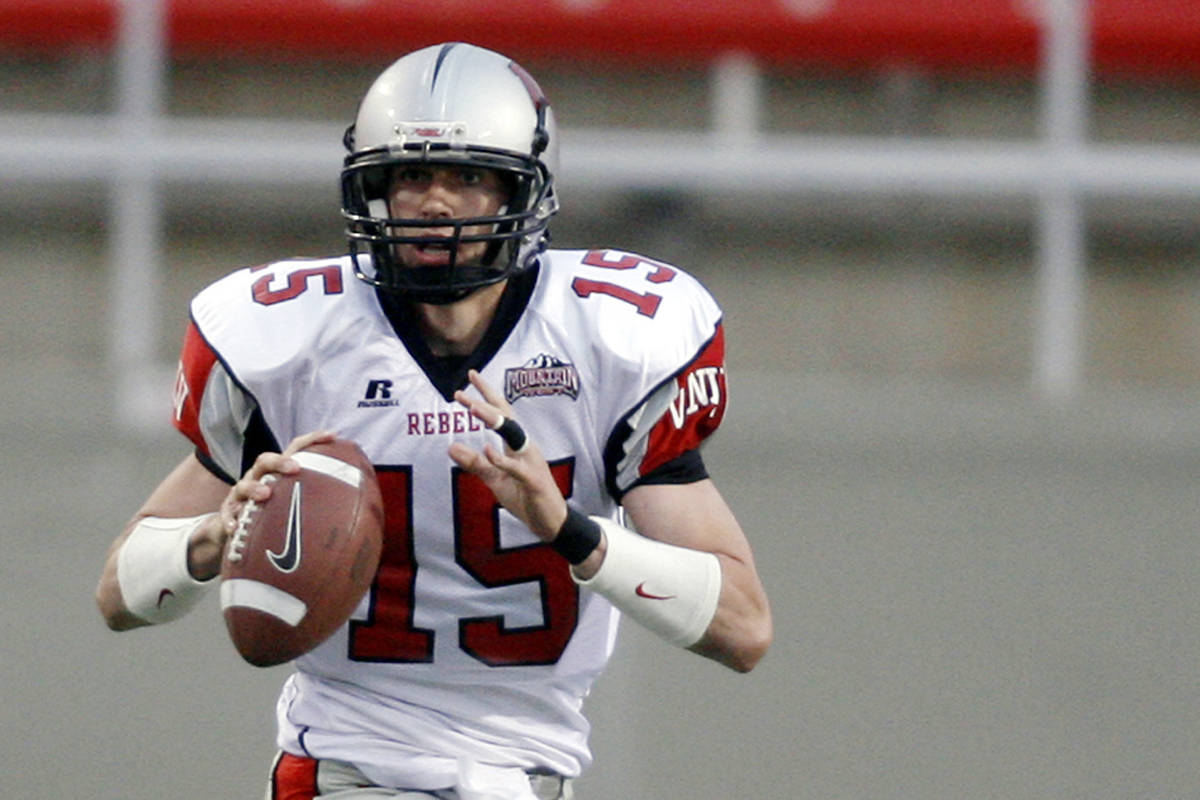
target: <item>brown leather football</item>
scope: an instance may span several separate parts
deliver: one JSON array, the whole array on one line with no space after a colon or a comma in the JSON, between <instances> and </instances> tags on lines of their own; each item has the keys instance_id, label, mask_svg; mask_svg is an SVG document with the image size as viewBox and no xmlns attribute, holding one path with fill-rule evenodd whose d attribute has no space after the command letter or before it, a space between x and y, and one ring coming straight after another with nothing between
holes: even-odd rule
<instances>
[{"instance_id":1,"label":"brown leather football","mask_svg":"<svg viewBox=\"0 0 1200 800\"><path fill-rule=\"evenodd\" d=\"M261 504L252 502L245 506L226 549L221 570L221 606L230 638L241 656L254 666L272 666L294 659L319 645L344 623L358 605L374 578L382 548L384 515L380 489L371 463L356 444L344 438L313 445L292 455L302 468L296 475L273 474L266 477L272 482L271 496Z\"/></svg>"}]
</instances>

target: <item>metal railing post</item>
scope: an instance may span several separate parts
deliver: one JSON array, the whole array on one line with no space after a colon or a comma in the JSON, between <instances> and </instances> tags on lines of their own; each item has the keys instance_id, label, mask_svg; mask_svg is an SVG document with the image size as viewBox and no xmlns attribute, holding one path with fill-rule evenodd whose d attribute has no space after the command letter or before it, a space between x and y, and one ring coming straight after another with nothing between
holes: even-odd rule
<instances>
[{"instance_id":1,"label":"metal railing post","mask_svg":"<svg viewBox=\"0 0 1200 800\"><path fill-rule=\"evenodd\" d=\"M110 203L110 315L109 368L115 381L114 400L117 419L128 428L143 428L166 416L162 402L170 387L161 385L162 369L156 354L163 258L162 201L152 152L161 135L166 51L164 0L121 0L117 52L117 106L115 120L118 146L111 154Z\"/></svg>"},{"instance_id":2,"label":"metal railing post","mask_svg":"<svg viewBox=\"0 0 1200 800\"><path fill-rule=\"evenodd\" d=\"M1085 300L1086 232L1081 193L1072 168L1075 156L1085 148L1088 107L1089 42L1087 0L1044 0L1042 24L1042 138L1047 179L1038 187L1038 233L1037 318L1034 363L1034 388L1041 396L1053 400L1068 400L1078 392L1082 383L1082 323Z\"/></svg>"}]
</instances>

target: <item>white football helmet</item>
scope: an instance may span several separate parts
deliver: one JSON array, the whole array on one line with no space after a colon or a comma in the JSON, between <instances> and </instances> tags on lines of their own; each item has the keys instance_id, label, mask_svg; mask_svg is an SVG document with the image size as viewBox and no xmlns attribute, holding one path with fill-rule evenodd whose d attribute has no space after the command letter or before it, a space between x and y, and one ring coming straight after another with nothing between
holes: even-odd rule
<instances>
[{"instance_id":1,"label":"white football helmet","mask_svg":"<svg viewBox=\"0 0 1200 800\"><path fill-rule=\"evenodd\" d=\"M399 59L376 79L361 103L355 124L345 132L348 152L341 175L343 219L357 275L370 283L421 302L448 303L529 267L548 244L547 224L559 206L553 188L558 146L554 115L541 89L523 68L505 56L469 44L449 43L421 49ZM470 165L499 171L513 189L508 203L497 216L433 220L390 218L385 198L392 169L415 164ZM453 227L449 265L411 268L396 262L396 244L448 243L444 237L398 234L436 227ZM482 264L457 264L457 244L481 241L491 242ZM485 233L463 234L470 227L483 228Z\"/></svg>"}]
</instances>

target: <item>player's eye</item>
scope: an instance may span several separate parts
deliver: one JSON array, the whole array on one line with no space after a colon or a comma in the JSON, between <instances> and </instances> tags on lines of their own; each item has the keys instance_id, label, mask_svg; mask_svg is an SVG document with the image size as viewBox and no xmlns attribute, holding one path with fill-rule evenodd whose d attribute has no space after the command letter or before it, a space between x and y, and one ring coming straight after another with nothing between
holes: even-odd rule
<instances>
[{"instance_id":1,"label":"player's eye","mask_svg":"<svg viewBox=\"0 0 1200 800\"><path fill-rule=\"evenodd\" d=\"M429 182L432 178L430 171L426 169L418 167L403 167L394 170L392 177L393 185L401 185L408 186L417 185Z\"/></svg>"},{"instance_id":2,"label":"player's eye","mask_svg":"<svg viewBox=\"0 0 1200 800\"><path fill-rule=\"evenodd\" d=\"M464 169L459 172L458 178L460 183L467 186L476 186L484 183L484 176L481 170L471 169Z\"/></svg>"}]
</instances>

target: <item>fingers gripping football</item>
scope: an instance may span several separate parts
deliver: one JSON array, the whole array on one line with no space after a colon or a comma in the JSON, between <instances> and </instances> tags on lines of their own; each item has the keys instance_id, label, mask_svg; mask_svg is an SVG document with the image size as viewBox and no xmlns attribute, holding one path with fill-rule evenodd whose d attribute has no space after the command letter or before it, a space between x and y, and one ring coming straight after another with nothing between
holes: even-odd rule
<instances>
[{"instance_id":1,"label":"fingers gripping football","mask_svg":"<svg viewBox=\"0 0 1200 800\"><path fill-rule=\"evenodd\" d=\"M220 570L222 558L247 504L253 502L263 504L271 495L271 481L265 479L272 475L295 475L300 467L291 457L294 453L318 443L329 443L335 435L319 430L294 439L282 453L264 453L259 456L251 467L230 489L221 503L216 514L204 522L193 536L188 558L188 570L197 580L206 580L215 576Z\"/></svg>"},{"instance_id":2,"label":"fingers gripping football","mask_svg":"<svg viewBox=\"0 0 1200 800\"><path fill-rule=\"evenodd\" d=\"M221 526L227 539L235 530L245 505L249 502L262 503L270 497L272 480L267 478L273 475L294 475L300 471L300 465L290 456L315 444L331 442L335 437L333 433L325 431L315 431L295 438L281 453L267 452L259 455L251 467L234 485L222 504L220 511Z\"/></svg>"}]
</instances>

